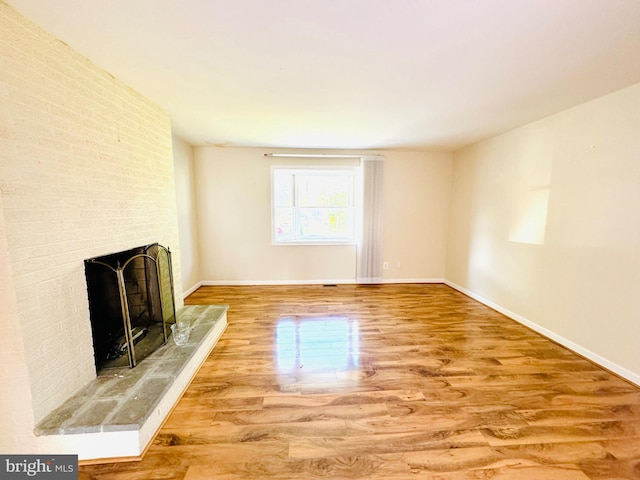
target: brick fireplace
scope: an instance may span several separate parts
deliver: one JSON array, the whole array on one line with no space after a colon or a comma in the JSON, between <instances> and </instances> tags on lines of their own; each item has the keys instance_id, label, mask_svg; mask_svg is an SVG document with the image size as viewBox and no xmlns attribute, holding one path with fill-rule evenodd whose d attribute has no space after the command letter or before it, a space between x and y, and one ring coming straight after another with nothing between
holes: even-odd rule
<instances>
[{"instance_id":1,"label":"brick fireplace","mask_svg":"<svg viewBox=\"0 0 640 480\"><path fill-rule=\"evenodd\" d=\"M183 306L176 196L170 117L165 111L30 21L4 2L0 2L0 59L4 73L0 99L0 144L3 154L0 164L0 296L4 333L0 338L0 359L6 373L0 386L0 408L11 415L0 415L0 451L6 454L52 452L52 444L35 435L34 426L96 378L84 263L85 259L156 242L172 247L176 310Z\"/></svg>"},{"instance_id":2,"label":"brick fireplace","mask_svg":"<svg viewBox=\"0 0 640 480\"><path fill-rule=\"evenodd\" d=\"M171 251L157 243L153 243L102 256L89 258L84 261L95 360L98 376L66 400L36 424L34 431L45 451L53 453L77 454L80 460L90 463L140 459L161 425L217 342L227 326L226 305L189 305L176 309L172 281ZM169 326L177 322L188 327L189 335L185 342L173 338Z\"/></svg>"}]
</instances>

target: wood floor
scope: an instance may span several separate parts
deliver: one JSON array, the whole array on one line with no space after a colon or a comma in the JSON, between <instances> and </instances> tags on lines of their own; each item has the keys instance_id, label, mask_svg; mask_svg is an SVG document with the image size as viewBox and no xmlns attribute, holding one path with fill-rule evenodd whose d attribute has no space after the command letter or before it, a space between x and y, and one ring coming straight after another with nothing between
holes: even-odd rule
<instances>
[{"instance_id":1,"label":"wood floor","mask_svg":"<svg viewBox=\"0 0 640 480\"><path fill-rule=\"evenodd\" d=\"M80 467L80 479L274 479L357 478L462 480L467 479L617 479L640 478L640 389L505 317L446 286L432 285L225 287L203 287L187 299L188 304L229 304L229 327L140 462Z\"/></svg>"}]
</instances>

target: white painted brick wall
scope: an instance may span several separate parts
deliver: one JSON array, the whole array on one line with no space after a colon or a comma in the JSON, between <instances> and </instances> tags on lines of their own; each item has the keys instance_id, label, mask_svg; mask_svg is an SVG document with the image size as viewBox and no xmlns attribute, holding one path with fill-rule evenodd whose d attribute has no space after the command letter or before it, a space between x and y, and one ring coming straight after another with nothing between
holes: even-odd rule
<instances>
[{"instance_id":1,"label":"white painted brick wall","mask_svg":"<svg viewBox=\"0 0 640 480\"><path fill-rule=\"evenodd\" d=\"M83 259L127 249L156 241L172 248L177 302L181 305L182 297L170 120L165 112L0 1L0 190L8 271L12 276L12 291L5 294L15 298L16 308L6 321L17 327L17 334L10 333L26 364L31 396L23 400L32 404L33 419L37 422L95 376ZM7 369L16 368L9 361Z\"/></svg>"},{"instance_id":2,"label":"white painted brick wall","mask_svg":"<svg viewBox=\"0 0 640 480\"><path fill-rule=\"evenodd\" d=\"M31 407L31 394L29 378L26 363L21 327L17 319L17 301L8 256L8 246L6 240L6 228L4 220L2 196L0 196L0 319L2 319L2 335L0 335L0 409L3 413L0 417L0 452L13 453L20 453L23 446L29 444L33 422L33 413Z\"/></svg>"}]
</instances>

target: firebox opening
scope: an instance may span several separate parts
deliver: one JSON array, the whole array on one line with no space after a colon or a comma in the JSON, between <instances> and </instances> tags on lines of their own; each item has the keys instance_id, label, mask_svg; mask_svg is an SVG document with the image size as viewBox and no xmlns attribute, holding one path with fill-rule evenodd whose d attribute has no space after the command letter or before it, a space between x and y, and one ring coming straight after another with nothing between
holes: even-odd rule
<instances>
[{"instance_id":1,"label":"firebox opening","mask_svg":"<svg viewBox=\"0 0 640 480\"><path fill-rule=\"evenodd\" d=\"M87 283L96 368L99 374L106 369L118 367L133 367L140 361L166 342L169 331L168 324L175 323L175 306L172 281L170 251L156 243L125 251L85 260L85 271Z\"/></svg>"}]
</instances>

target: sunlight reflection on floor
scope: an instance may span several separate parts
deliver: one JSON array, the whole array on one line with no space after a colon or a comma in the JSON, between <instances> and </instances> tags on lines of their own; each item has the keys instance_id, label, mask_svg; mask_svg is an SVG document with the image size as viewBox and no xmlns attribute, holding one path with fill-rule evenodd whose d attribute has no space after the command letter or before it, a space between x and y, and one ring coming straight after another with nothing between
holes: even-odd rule
<instances>
[{"instance_id":1,"label":"sunlight reflection on floor","mask_svg":"<svg viewBox=\"0 0 640 480\"><path fill-rule=\"evenodd\" d=\"M360 368L360 334L358 321L347 317L309 317L287 316L279 319L276 329L276 347L275 351L277 370L281 373L291 373L295 372L314 373L344 371Z\"/></svg>"}]
</instances>

